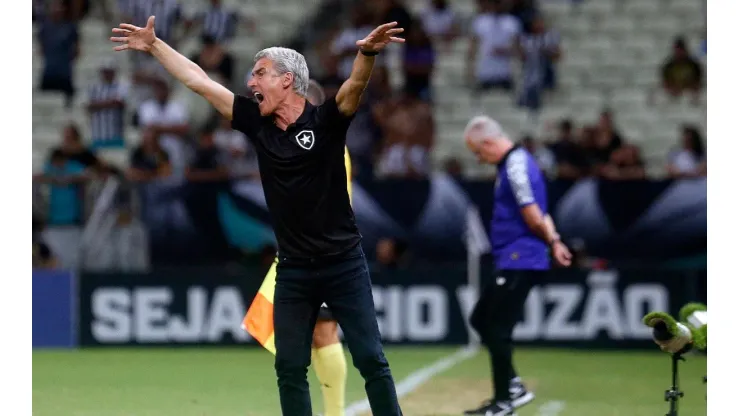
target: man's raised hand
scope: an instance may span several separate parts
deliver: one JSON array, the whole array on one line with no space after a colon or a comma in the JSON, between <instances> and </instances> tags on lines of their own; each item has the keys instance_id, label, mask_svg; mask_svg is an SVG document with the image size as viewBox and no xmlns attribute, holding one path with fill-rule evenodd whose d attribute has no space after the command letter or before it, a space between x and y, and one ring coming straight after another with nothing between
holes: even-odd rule
<instances>
[{"instance_id":1,"label":"man's raised hand","mask_svg":"<svg viewBox=\"0 0 740 416\"><path fill-rule=\"evenodd\" d=\"M129 24L124 23L120 24L118 28L113 28L112 31L121 36L109 38L114 42L122 44L114 47L114 51L132 50L136 50L145 52L149 52L156 39L154 30L155 16L150 16L147 22L146 27L142 28Z\"/></svg>"},{"instance_id":2,"label":"man's raised hand","mask_svg":"<svg viewBox=\"0 0 740 416\"><path fill-rule=\"evenodd\" d=\"M398 22L392 22L381 25L376 28L365 38L357 41L356 45L361 49L368 52L379 52L387 45L392 42L397 43L404 43L405 39L393 36L405 31L403 28L395 28Z\"/></svg>"}]
</instances>

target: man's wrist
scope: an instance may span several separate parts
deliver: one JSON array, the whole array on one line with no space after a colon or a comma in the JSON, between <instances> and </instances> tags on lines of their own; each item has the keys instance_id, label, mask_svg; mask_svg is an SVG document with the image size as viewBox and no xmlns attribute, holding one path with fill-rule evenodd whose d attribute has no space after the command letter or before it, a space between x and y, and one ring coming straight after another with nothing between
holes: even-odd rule
<instances>
[{"instance_id":1,"label":"man's wrist","mask_svg":"<svg viewBox=\"0 0 740 416\"><path fill-rule=\"evenodd\" d=\"M161 47L163 42L157 37L155 37L155 39L151 46L150 47L148 52L153 55L154 55L155 51Z\"/></svg>"},{"instance_id":2,"label":"man's wrist","mask_svg":"<svg viewBox=\"0 0 740 416\"><path fill-rule=\"evenodd\" d=\"M561 241L560 236L558 235L556 235L552 237L547 241L548 246L552 247L552 246Z\"/></svg>"},{"instance_id":3,"label":"man's wrist","mask_svg":"<svg viewBox=\"0 0 740 416\"><path fill-rule=\"evenodd\" d=\"M360 53L365 56L368 57L374 57L378 55L379 53L379 52L371 50L368 50L360 49Z\"/></svg>"}]
</instances>

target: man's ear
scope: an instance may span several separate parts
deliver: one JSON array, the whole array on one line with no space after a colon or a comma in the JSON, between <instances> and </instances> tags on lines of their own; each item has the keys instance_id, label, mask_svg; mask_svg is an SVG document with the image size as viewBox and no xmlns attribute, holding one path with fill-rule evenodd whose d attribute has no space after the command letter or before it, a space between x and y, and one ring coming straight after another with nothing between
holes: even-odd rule
<instances>
[{"instance_id":1,"label":"man's ear","mask_svg":"<svg viewBox=\"0 0 740 416\"><path fill-rule=\"evenodd\" d=\"M294 74L290 72L287 72L284 77L282 83L283 88L286 89L290 87L294 80Z\"/></svg>"}]
</instances>

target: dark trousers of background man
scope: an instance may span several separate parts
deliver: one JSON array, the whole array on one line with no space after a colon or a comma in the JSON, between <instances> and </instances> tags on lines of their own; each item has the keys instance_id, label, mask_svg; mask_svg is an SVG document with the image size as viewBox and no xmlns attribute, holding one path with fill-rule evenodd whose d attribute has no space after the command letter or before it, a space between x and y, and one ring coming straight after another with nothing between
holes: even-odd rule
<instances>
[{"instance_id":1,"label":"dark trousers of background man","mask_svg":"<svg viewBox=\"0 0 740 416\"><path fill-rule=\"evenodd\" d=\"M326 302L341 327L355 366L360 372L365 381L365 388L373 415L402 416L388 363L384 355L376 317L368 266L362 249L358 246L347 254L329 259L296 262L279 256L274 299L274 319L276 354L275 368L277 373L282 414L288 416L312 416L307 371L310 362L313 331L321 303Z\"/></svg>"},{"instance_id":2,"label":"dark trousers of background man","mask_svg":"<svg viewBox=\"0 0 740 416\"><path fill-rule=\"evenodd\" d=\"M512 336L515 325L522 317L525 302L531 287L545 275L546 271L524 270L498 270L494 275L495 277L485 285L477 303L474 308L470 320L471 325L478 333L482 342L487 348L490 355L495 395L494 401L508 401L510 383L517 375L513 365L513 353Z\"/></svg>"}]
</instances>

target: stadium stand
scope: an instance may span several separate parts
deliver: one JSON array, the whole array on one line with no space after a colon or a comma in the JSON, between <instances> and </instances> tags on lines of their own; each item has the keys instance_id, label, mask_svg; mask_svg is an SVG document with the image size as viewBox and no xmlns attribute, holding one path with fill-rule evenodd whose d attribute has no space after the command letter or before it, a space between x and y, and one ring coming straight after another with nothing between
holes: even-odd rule
<instances>
[{"instance_id":1,"label":"stadium stand","mask_svg":"<svg viewBox=\"0 0 740 416\"><path fill-rule=\"evenodd\" d=\"M678 0L647 2L639 0L609 0L587 1L578 4L563 0L548 0L539 4L550 26L561 34L564 57L558 65L558 89L547 96L541 116L533 123L526 110L516 107L512 94L488 93L477 107L464 84L463 67L468 43L464 36L457 39L449 51L441 50L433 81L436 92L435 115L439 126L434 153L435 164L439 166L451 156L466 162L472 162L471 155L464 151L460 135L466 121L477 112L484 111L499 119L517 138L529 132L537 137L545 133L546 123L568 116L577 123L594 121L602 108L610 108L616 116L617 125L628 140L641 147L651 176L662 174L666 151L675 144L679 124L688 122L698 125L704 130L706 125L706 102L703 95L700 109L684 101L672 102L659 92L659 68L670 49L671 40L678 35L685 35L694 47L705 30L703 3L690 0ZM308 11L317 8L319 0L301 1L294 0L273 4L269 2L239 2L231 0L224 3L259 19L257 35L247 35L241 27L229 49L240 59L237 74L240 83L249 68L250 58L259 48L284 37L286 27L297 28ZM33 168L37 171L52 145L57 142L62 125L71 120L82 127L82 137L89 137L89 124L81 103L83 94L79 94L73 108L65 109L61 95L33 91ZM97 79L98 64L111 55L108 39L108 24L99 19L89 18L80 23L83 55L79 61L74 75L78 91L83 92L89 83ZM452 6L463 19L461 27L465 28L476 11L476 2L472 0L452 1ZM187 100L191 115L201 114L204 102L179 86L173 95ZM126 152L102 151L101 156L116 163L126 163ZM122 75L124 79L130 71L130 60L118 55ZM427 4L427 0L411 0L406 4L417 13ZM129 147L135 145L138 135L137 129L128 129L126 140ZM194 51L198 41L190 37L180 48L186 51ZM474 163L465 163L467 174L484 173ZM389 58L389 68L400 72L400 57ZM42 64L34 45L34 72L38 73ZM187 5L192 10L207 2ZM400 81L395 76L392 83L399 86Z\"/></svg>"}]
</instances>

